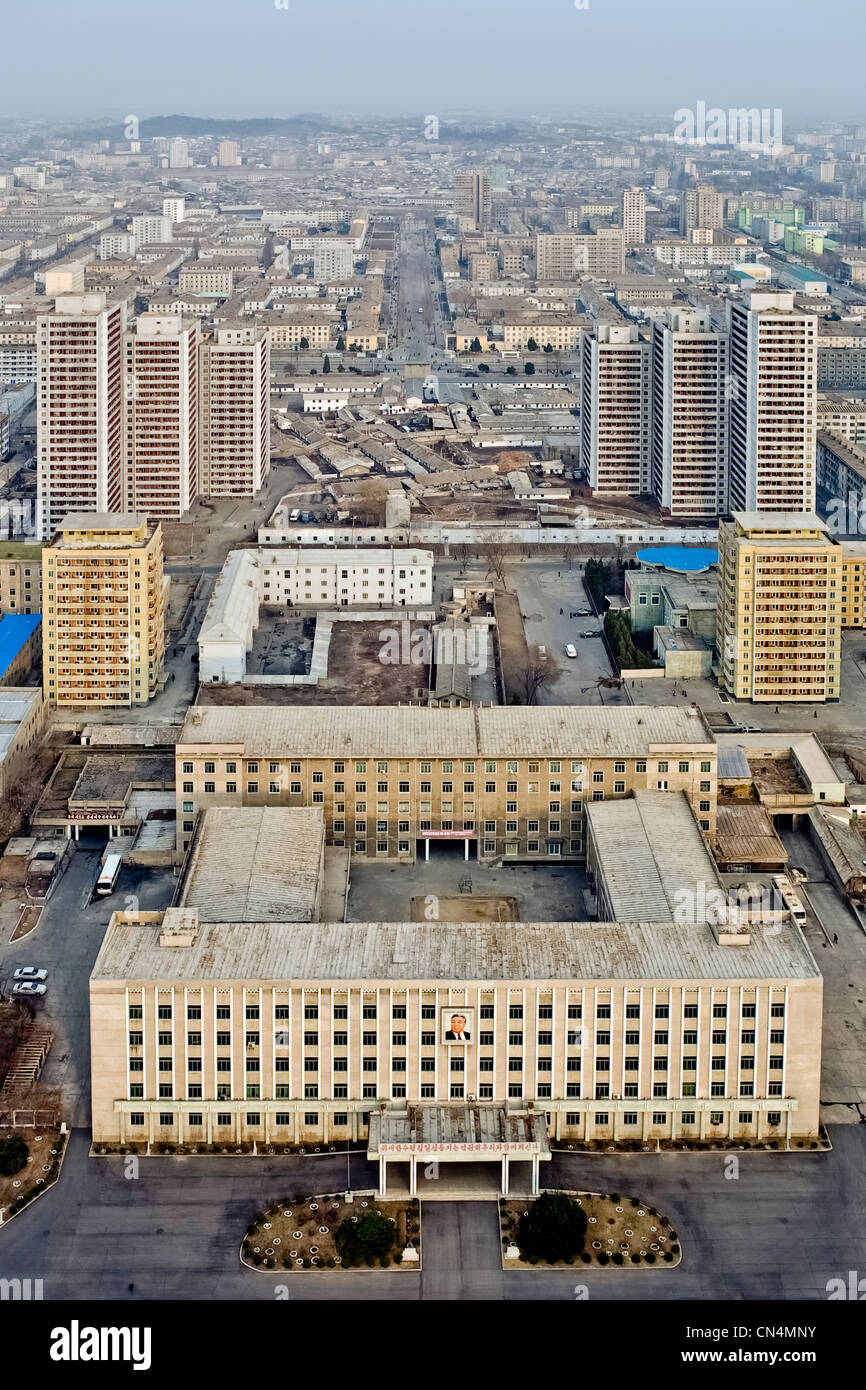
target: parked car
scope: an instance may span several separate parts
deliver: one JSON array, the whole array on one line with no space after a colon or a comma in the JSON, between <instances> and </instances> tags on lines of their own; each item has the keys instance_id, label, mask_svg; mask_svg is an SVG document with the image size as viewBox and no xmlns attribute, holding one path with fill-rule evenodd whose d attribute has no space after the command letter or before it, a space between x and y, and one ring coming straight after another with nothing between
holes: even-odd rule
<instances>
[{"instance_id":1,"label":"parked car","mask_svg":"<svg viewBox=\"0 0 866 1390\"><path fill-rule=\"evenodd\" d=\"M46 991L46 985L43 983L38 983L30 981L16 983L13 986L12 993L18 995L43 995Z\"/></svg>"},{"instance_id":2,"label":"parked car","mask_svg":"<svg viewBox=\"0 0 866 1390\"><path fill-rule=\"evenodd\" d=\"M290 522L294 523L298 521L301 514L299 509L295 508L290 513Z\"/></svg>"},{"instance_id":3,"label":"parked car","mask_svg":"<svg viewBox=\"0 0 866 1390\"><path fill-rule=\"evenodd\" d=\"M586 609L577 610L577 616L583 617L592 616L592 610L584 608Z\"/></svg>"},{"instance_id":4,"label":"parked car","mask_svg":"<svg viewBox=\"0 0 866 1390\"><path fill-rule=\"evenodd\" d=\"M600 633L596 631L585 631L580 634L581 638L594 638L600 636Z\"/></svg>"},{"instance_id":5,"label":"parked car","mask_svg":"<svg viewBox=\"0 0 866 1390\"><path fill-rule=\"evenodd\" d=\"M577 651L575 647L571 644L566 644L565 649L565 653L567 657L572 659L577 657Z\"/></svg>"},{"instance_id":6,"label":"parked car","mask_svg":"<svg viewBox=\"0 0 866 1390\"><path fill-rule=\"evenodd\" d=\"M47 970L31 966L23 966L15 970L13 978L19 980L41 981L47 978Z\"/></svg>"}]
</instances>

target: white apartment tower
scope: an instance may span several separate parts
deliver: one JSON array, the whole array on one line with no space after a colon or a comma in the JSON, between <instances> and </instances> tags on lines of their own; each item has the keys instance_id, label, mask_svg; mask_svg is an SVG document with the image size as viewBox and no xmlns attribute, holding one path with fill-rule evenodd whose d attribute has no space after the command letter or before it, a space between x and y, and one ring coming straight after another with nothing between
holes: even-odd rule
<instances>
[{"instance_id":1,"label":"white apartment tower","mask_svg":"<svg viewBox=\"0 0 866 1390\"><path fill-rule=\"evenodd\" d=\"M351 244L347 242L345 245L331 245L313 249L313 278L319 282L336 282L349 279L352 275L354 267L354 252Z\"/></svg>"},{"instance_id":2,"label":"white apartment tower","mask_svg":"<svg viewBox=\"0 0 866 1390\"><path fill-rule=\"evenodd\" d=\"M241 164L240 148L237 141L229 140L221 140L218 145L218 163L220 167L235 167Z\"/></svg>"},{"instance_id":3,"label":"white apartment tower","mask_svg":"<svg viewBox=\"0 0 866 1390\"><path fill-rule=\"evenodd\" d=\"M814 512L816 495L817 321L815 314L794 307L794 291L753 291L749 300L729 303L728 318L730 337L729 508L733 511Z\"/></svg>"},{"instance_id":4,"label":"white apartment tower","mask_svg":"<svg viewBox=\"0 0 866 1390\"><path fill-rule=\"evenodd\" d=\"M170 143L168 149L169 161L169 167L174 168L186 168L190 166L191 162L188 149L188 142L180 138L173 138Z\"/></svg>"},{"instance_id":5,"label":"white apartment tower","mask_svg":"<svg viewBox=\"0 0 866 1390\"><path fill-rule=\"evenodd\" d=\"M37 453L38 457L37 502L39 535L44 539L52 535L69 512L120 512L122 504L123 344L127 305L123 299L109 301L103 293L57 296L53 310L39 317L37 328Z\"/></svg>"},{"instance_id":6,"label":"white apartment tower","mask_svg":"<svg viewBox=\"0 0 866 1390\"><path fill-rule=\"evenodd\" d=\"M172 224L183 223L185 215L185 199L182 197L168 197L163 200L163 216L168 217Z\"/></svg>"},{"instance_id":7,"label":"white apartment tower","mask_svg":"<svg viewBox=\"0 0 866 1390\"><path fill-rule=\"evenodd\" d=\"M136 246L140 248L149 244L170 242L173 238L173 225L171 217L167 215L148 214L132 217L132 233L135 238Z\"/></svg>"},{"instance_id":8,"label":"white apartment tower","mask_svg":"<svg viewBox=\"0 0 866 1390\"><path fill-rule=\"evenodd\" d=\"M623 190L621 207L622 225L627 246L640 245L645 244L645 220L646 204L645 193L640 188L632 188Z\"/></svg>"},{"instance_id":9,"label":"white apartment tower","mask_svg":"<svg viewBox=\"0 0 866 1390\"><path fill-rule=\"evenodd\" d=\"M179 315L148 313L140 315L134 331L124 335L125 374L124 445L125 510L154 519L181 520L199 492L199 364L200 330L198 320L185 320Z\"/></svg>"},{"instance_id":10,"label":"white apartment tower","mask_svg":"<svg viewBox=\"0 0 866 1390\"><path fill-rule=\"evenodd\" d=\"M269 437L269 341L267 331L250 326L246 342L235 342L236 332L228 329L217 329L214 339L203 343L201 353L202 494L206 496L227 496L250 497L258 492L270 468Z\"/></svg>"},{"instance_id":11,"label":"white apartment tower","mask_svg":"<svg viewBox=\"0 0 866 1390\"><path fill-rule=\"evenodd\" d=\"M672 516L713 518L726 510L727 474L727 402L726 398L727 334L713 329L710 315L704 310L672 310L654 321L652 335L652 491L662 511Z\"/></svg>"},{"instance_id":12,"label":"white apartment tower","mask_svg":"<svg viewBox=\"0 0 866 1390\"><path fill-rule=\"evenodd\" d=\"M595 493L601 495L641 495L649 492L651 482L649 440L650 404L650 343L640 338L637 326L629 324L599 324L592 332L584 335L581 346L581 466L584 479Z\"/></svg>"}]
</instances>

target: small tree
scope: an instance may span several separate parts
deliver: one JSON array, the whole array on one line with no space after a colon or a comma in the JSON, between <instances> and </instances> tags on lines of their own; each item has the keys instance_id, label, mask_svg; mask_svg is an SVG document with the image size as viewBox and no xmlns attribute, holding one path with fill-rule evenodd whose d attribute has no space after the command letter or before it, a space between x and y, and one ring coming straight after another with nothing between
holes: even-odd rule
<instances>
[{"instance_id":1,"label":"small tree","mask_svg":"<svg viewBox=\"0 0 866 1390\"><path fill-rule=\"evenodd\" d=\"M526 361L524 368L524 373L527 375L531 375L535 373L535 365L530 361Z\"/></svg>"},{"instance_id":2,"label":"small tree","mask_svg":"<svg viewBox=\"0 0 866 1390\"><path fill-rule=\"evenodd\" d=\"M7 1177L13 1176L25 1166L28 1156L28 1147L25 1141L19 1136L13 1135L0 1141L0 1176Z\"/></svg>"},{"instance_id":3,"label":"small tree","mask_svg":"<svg viewBox=\"0 0 866 1390\"><path fill-rule=\"evenodd\" d=\"M538 352L538 344L534 337L530 337L527 342L527 350L531 352Z\"/></svg>"},{"instance_id":4,"label":"small tree","mask_svg":"<svg viewBox=\"0 0 866 1390\"><path fill-rule=\"evenodd\" d=\"M527 1215L521 1217L518 1228L518 1245L523 1253L543 1259L551 1263L562 1261L581 1252L587 1225L586 1215L576 1201L565 1193L545 1192L534 1202Z\"/></svg>"},{"instance_id":5,"label":"small tree","mask_svg":"<svg viewBox=\"0 0 866 1390\"><path fill-rule=\"evenodd\" d=\"M299 343L299 347L301 350L305 350L309 349L309 341L306 337L302 337Z\"/></svg>"},{"instance_id":6,"label":"small tree","mask_svg":"<svg viewBox=\"0 0 866 1390\"><path fill-rule=\"evenodd\" d=\"M477 336L471 340L469 351L475 353L480 353L482 349L480 340Z\"/></svg>"},{"instance_id":7,"label":"small tree","mask_svg":"<svg viewBox=\"0 0 866 1390\"><path fill-rule=\"evenodd\" d=\"M324 356L322 369L323 373L329 373L331 370L331 366L329 357L327 354Z\"/></svg>"},{"instance_id":8,"label":"small tree","mask_svg":"<svg viewBox=\"0 0 866 1390\"><path fill-rule=\"evenodd\" d=\"M553 352L553 347L551 343L547 343L544 347L543 351L548 354Z\"/></svg>"},{"instance_id":9,"label":"small tree","mask_svg":"<svg viewBox=\"0 0 866 1390\"><path fill-rule=\"evenodd\" d=\"M339 1251L342 1257L363 1258L374 1256L383 1256L389 1254L395 1242L395 1227L388 1218L370 1212L355 1222L349 1217L343 1220L337 1230L335 1239Z\"/></svg>"},{"instance_id":10,"label":"small tree","mask_svg":"<svg viewBox=\"0 0 866 1390\"><path fill-rule=\"evenodd\" d=\"M336 344L336 350L340 352L345 351L346 348L345 339L342 335L338 337Z\"/></svg>"},{"instance_id":11,"label":"small tree","mask_svg":"<svg viewBox=\"0 0 866 1390\"><path fill-rule=\"evenodd\" d=\"M479 373L480 372L488 373L490 369L488 364L484 362L479 362L478 366Z\"/></svg>"},{"instance_id":12,"label":"small tree","mask_svg":"<svg viewBox=\"0 0 866 1390\"><path fill-rule=\"evenodd\" d=\"M516 370L515 366L511 363L506 370L508 375L516 375Z\"/></svg>"}]
</instances>

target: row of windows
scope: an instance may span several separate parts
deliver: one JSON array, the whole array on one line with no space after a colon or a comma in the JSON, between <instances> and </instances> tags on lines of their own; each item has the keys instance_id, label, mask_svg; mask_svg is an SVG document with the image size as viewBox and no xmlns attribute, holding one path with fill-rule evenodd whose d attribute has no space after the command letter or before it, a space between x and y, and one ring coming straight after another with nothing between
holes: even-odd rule
<instances>
[{"instance_id":1,"label":"row of windows","mask_svg":"<svg viewBox=\"0 0 866 1390\"><path fill-rule=\"evenodd\" d=\"M295 1117L292 1112L276 1112L272 1118L276 1128L293 1127ZM202 1112L190 1112L183 1117L184 1124L190 1128L201 1128L205 1125ZM231 1128L236 1122L236 1116L229 1112L218 1112L215 1121L217 1128ZM327 1117L334 1128L349 1127L349 1116L347 1112L334 1112ZM303 1123L306 1128L316 1128L323 1122L320 1112L304 1112ZM244 1119L248 1129L262 1126L261 1112L246 1112ZM165 1129L175 1125L175 1112L159 1112L158 1124ZM579 1112L566 1112L566 1126L580 1127L585 1117ZM640 1121L639 1112L627 1111L622 1113L622 1123L626 1126L636 1126ZM653 1111L651 1124L664 1127L669 1121L668 1111ZM691 1126L697 1123L696 1111L682 1111L679 1117L682 1126ZM144 1127L146 1120L144 1112L130 1112L129 1122L132 1127ZM595 1125L603 1127L610 1124L610 1112L595 1112L593 1118ZM738 1111L738 1124L751 1125L754 1121L754 1111ZM726 1118L724 1112L710 1112L710 1125L717 1126L723 1124ZM768 1126L775 1127L781 1123L781 1112L769 1111L767 1115ZM369 1112L362 1112L361 1123L366 1126L369 1122ZM548 1125L552 1117L548 1115Z\"/></svg>"},{"instance_id":2,"label":"row of windows","mask_svg":"<svg viewBox=\"0 0 866 1390\"><path fill-rule=\"evenodd\" d=\"M453 775L455 768L453 760L442 760L438 768L443 776ZM354 774L367 774L368 759L354 760ZM476 760L464 760L462 766L463 775L475 775ZM420 775L432 775L433 761L421 760L419 764ZM549 760L550 775L562 774L562 760ZM571 775L582 775L584 768L582 760L571 760ZM389 771L388 760L376 761L376 775L387 775ZM507 762L505 774L517 777L519 773L519 763ZM204 760L203 774L215 774L216 760ZM346 772L346 761L340 760L333 763L333 774L339 775ZM302 773L302 761L293 759L289 764L289 771L294 774ZM679 773L689 773L692 768L691 760L678 760ZM282 772L282 762L270 760L267 771L274 774ZM497 762L484 762L484 776L497 773ZM624 774L627 769L626 760L615 760L613 772ZM529 774L540 773L541 765L539 761L529 761L526 769ZM259 760L247 760L247 773L259 773ZM670 770L670 760L658 760L657 771L664 774ZM411 769L409 761L400 761L398 773L409 776ZM648 771L646 759L638 759L635 763L635 771L641 773ZM182 765L183 774L194 773L194 762L186 759ZM236 773L237 760L226 760L225 768L226 773ZM701 760L700 768L701 773L710 773L713 767L710 760ZM313 770L312 781L322 782L324 778L323 770ZM596 771L593 777L604 777L603 771ZM495 784L487 789L495 791Z\"/></svg>"},{"instance_id":3,"label":"row of windows","mask_svg":"<svg viewBox=\"0 0 866 1390\"><path fill-rule=\"evenodd\" d=\"M698 1031L685 1030L681 1041L685 1047L698 1046ZM336 1031L331 1041L335 1047L347 1047L349 1043L349 1032ZM538 1031L537 1046L548 1047L553 1045L553 1031ZM216 1047L230 1047L232 1040L230 1031L217 1031L216 1036ZM304 1031L303 1042L304 1047L319 1047L319 1033ZM391 1034L391 1044L396 1047L405 1047L407 1043L407 1032L397 1031ZM290 1032L277 1030L274 1036L275 1046L290 1046ZM595 1047L609 1047L611 1043L611 1032L596 1032ZM378 1033L364 1031L361 1040L363 1046L376 1047L378 1043ZM713 1029L711 1042L715 1046L724 1046L727 1041L727 1032ZM494 1045L494 1032L481 1031L478 1036L478 1042L481 1047ZM626 1031L623 1042L628 1046L640 1046L640 1032ZM754 1030L741 1030L740 1043L747 1046L754 1045L756 1037ZM508 1041L511 1046L521 1046L525 1036L523 1030L509 1032ZM421 1031L420 1046L436 1046L436 1033ZM173 1039L172 1032L158 1032L157 1039L159 1047L171 1047ZM186 1045L199 1048L202 1044L202 1033L189 1031ZM246 1047L260 1046L260 1033L247 1031L245 1035ZM580 1046L583 1040L581 1032L571 1030L567 1035L568 1046ZM139 1031L129 1032L129 1046L142 1047L144 1034ZM784 1030L770 1030L770 1044L784 1045ZM657 1030L654 1034L654 1045L668 1046L669 1033Z\"/></svg>"},{"instance_id":4,"label":"row of windows","mask_svg":"<svg viewBox=\"0 0 866 1390\"><path fill-rule=\"evenodd\" d=\"M597 1100L611 1099L611 1092L609 1083L595 1083L593 1098ZM655 1082L652 1088L652 1098L669 1099L667 1082ZM436 1084L424 1083L418 1087L421 1099L436 1099ZM552 1098L552 1085L548 1082L537 1082L534 1093L540 1098ZM755 1098L754 1082L739 1082L738 1097ZM524 1088L522 1082L508 1082L507 1093L509 1098L524 1097ZM261 1086L255 1082L245 1086L245 1099L261 1100ZM479 1083L476 1093L480 1099L493 1099L494 1087L489 1083ZM304 1086L304 1100L320 1099L318 1083L309 1083ZM291 1087L287 1085L276 1085L274 1099L293 1100ZM158 1099L175 1099L172 1083L159 1083ZM362 1098L380 1098L378 1083L362 1085ZM770 1081L767 1087L767 1098L783 1096L782 1082ZM580 1082L567 1082L566 1098L581 1099ZM452 1099L463 1099L465 1090L463 1083L451 1083L448 1091ZM724 1083L711 1083L710 1096L714 1098L726 1097L728 1093ZM186 1098L193 1100L203 1098L201 1084L189 1084ZM217 1085L217 1100L232 1100L231 1085ZM623 1087L623 1097L639 1099L639 1087L627 1082ZM144 1089L141 1083L131 1083L129 1099L144 1099ZM406 1098L406 1085L394 1083L390 1089L391 1098ZM682 1098L697 1098L695 1083L683 1083ZM333 1087L334 1099L348 1099L348 1086L337 1084Z\"/></svg>"},{"instance_id":5,"label":"row of windows","mask_svg":"<svg viewBox=\"0 0 866 1390\"><path fill-rule=\"evenodd\" d=\"M508 1071L522 1072L524 1067L523 1055L511 1055L508 1059ZM244 1068L245 1072L260 1072L261 1058L246 1056ZM232 1059L228 1057L216 1058L216 1072L229 1072L232 1068ZM348 1072L348 1059L344 1057L332 1058L333 1072ZM769 1070L784 1070L784 1057L779 1055L771 1055L768 1060ZM598 1072L610 1072L610 1057L596 1057L594 1069ZM727 1061L724 1056L711 1058L711 1071L727 1071ZM466 1071L464 1057L451 1055L450 1071ZM407 1057L391 1058L392 1071L403 1072L407 1071ZM363 1057L362 1071L376 1071L380 1065L376 1057ZM435 1071L436 1057L421 1057L419 1071ZM548 1056L537 1057L538 1072L552 1071L552 1058ZM304 1071L319 1072L319 1058L307 1056L304 1060ZM668 1071L668 1057L652 1058L652 1070L657 1071ZM478 1068L481 1072L494 1070L494 1059L490 1057L479 1057ZM173 1059L160 1056L157 1069L161 1072L173 1072ZM202 1057L190 1057L186 1068L191 1072L202 1072ZM143 1058L133 1057L129 1059L129 1072L142 1072L144 1068ZM687 1056L682 1063L682 1071L697 1071L697 1058ZM567 1071L581 1071L581 1058L577 1056L567 1058ZM625 1071L640 1071L640 1058L625 1058ZM748 1056L741 1059L740 1068L745 1071L754 1070L755 1057ZM275 1071L289 1071L289 1058L277 1058Z\"/></svg>"},{"instance_id":6,"label":"row of windows","mask_svg":"<svg viewBox=\"0 0 866 1390\"><path fill-rule=\"evenodd\" d=\"M257 1020L261 1017L260 1005L246 1004L243 1014L247 1020ZM509 1004L508 1015L510 1019L524 1019L524 1008L523 1004ZM625 1015L627 1019L640 1019L642 1007L638 1004L626 1004ZM655 1004L654 1015L656 1019L669 1019L671 1007L666 1004ZM568 1004L567 1015L569 1019L581 1019L583 1015L582 1004ZM481 1019L494 1019L495 1007L491 1004L481 1004L478 1009ZM727 1018L728 1009L726 1003L715 1003L712 1007L713 1018ZM157 1010L158 1019L172 1019L173 1007L169 1004L159 1004ZM391 1010L391 1018L403 1019L407 1018L407 1005L394 1004ZM373 1019L378 1017L377 1004L363 1004L362 1018ZM231 1005L216 1005L216 1019L227 1020L231 1018ZM275 1005L274 1015L277 1020L290 1018L290 1005ZM436 1006L424 1004L420 1009L421 1019L436 1019ZM348 1005L333 1005L332 1014L335 1019L348 1019ZM597 1004L595 1017L603 1019L611 1017L611 1004ZM304 1006L304 1019L319 1019L319 1006L309 1004ZM781 1018L785 1016L785 1003L773 1003L770 1007L770 1017ZM189 1004L186 1011L188 1019L202 1019L202 1006ZM129 1007L129 1019L142 1019L144 1006L132 1003ZM698 1018L698 1004L684 1004L683 1015L687 1018ZM756 1003L743 1003L741 1016L756 1018ZM553 1005L538 1005L538 1018L553 1018ZM714 1033L713 1042L726 1040L720 1031L718 1036ZM656 1041L662 1041L662 1034L656 1032Z\"/></svg>"}]
</instances>

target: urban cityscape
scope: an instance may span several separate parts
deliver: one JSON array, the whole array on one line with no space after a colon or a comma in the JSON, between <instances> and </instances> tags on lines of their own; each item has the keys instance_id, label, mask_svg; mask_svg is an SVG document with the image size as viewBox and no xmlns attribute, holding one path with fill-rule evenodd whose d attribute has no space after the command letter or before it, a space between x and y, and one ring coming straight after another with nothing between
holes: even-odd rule
<instances>
[{"instance_id":1,"label":"urban cityscape","mask_svg":"<svg viewBox=\"0 0 866 1390\"><path fill-rule=\"evenodd\" d=\"M413 1303L421 1331L436 1302L588 1304L662 1315L674 1349L658 1363L828 1364L832 1305L866 1299L866 115L851 101L864 18L795 6L732 7L751 44L676 0L648 12L631 0L443 7L423 18L388 0L163 6L125 17L99 0L81 0L57 17L49 57L22 13L8 34L24 62L0 100L0 1296L34 1318L36 1356L164 1367L187 1301L218 1301L240 1349L251 1309L265 1335L279 1303ZM813 56L831 31L845 49L816 77Z\"/></svg>"}]
</instances>

